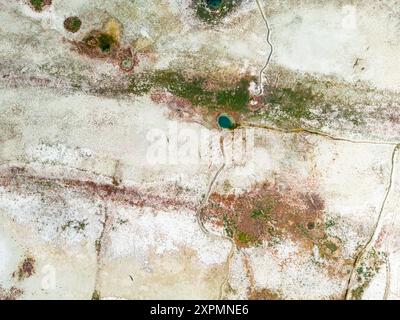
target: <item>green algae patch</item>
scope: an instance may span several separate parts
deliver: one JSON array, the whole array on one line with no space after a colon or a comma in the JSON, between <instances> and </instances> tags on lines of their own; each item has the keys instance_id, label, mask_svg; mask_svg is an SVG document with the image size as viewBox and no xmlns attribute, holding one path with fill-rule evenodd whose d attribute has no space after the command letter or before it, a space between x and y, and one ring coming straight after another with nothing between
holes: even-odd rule
<instances>
[{"instance_id":1,"label":"green algae patch","mask_svg":"<svg viewBox=\"0 0 400 320\"><path fill-rule=\"evenodd\" d=\"M197 17L201 20L208 23L212 24L217 22L232 12L243 0L194 0L194 5Z\"/></svg>"},{"instance_id":2,"label":"green algae patch","mask_svg":"<svg viewBox=\"0 0 400 320\"><path fill-rule=\"evenodd\" d=\"M116 44L116 40L110 35L105 33L100 33L97 39L98 41L98 45L102 52L107 52L111 51L112 47Z\"/></svg>"},{"instance_id":3,"label":"green algae patch","mask_svg":"<svg viewBox=\"0 0 400 320\"><path fill-rule=\"evenodd\" d=\"M52 3L52 1L50 0L30 0L30 3L34 10L39 12L43 10L45 6L51 5Z\"/></svg>"},{"instance_id":4,"label":"green algae patch","mask_svg":"<svg viewBox=\"0 0 400 320\"><path fill-rule=\"evenodd\" d=\"M79 31L81 27L82 23L79 17L73 16L74 17L69 17L64 20L64 28L70 32L75 33Z\"/></svg>"},{"instance_id":5,"label":"green algae patch","mask_svg":"<svg viewBox=\"0 0 400 320\"><path fill-rule=\"evenodd\" d=\"M90 51L91 50L97 50L103 54L108 54L116 47L118 47L118 43L117 39L113 36L112 35L105 32L102 32L95 30L91 32L86 36L85 36L82 42L86 47L87 53L89 55L94 57L95 53Z\"/></svg>"}]
</instances>

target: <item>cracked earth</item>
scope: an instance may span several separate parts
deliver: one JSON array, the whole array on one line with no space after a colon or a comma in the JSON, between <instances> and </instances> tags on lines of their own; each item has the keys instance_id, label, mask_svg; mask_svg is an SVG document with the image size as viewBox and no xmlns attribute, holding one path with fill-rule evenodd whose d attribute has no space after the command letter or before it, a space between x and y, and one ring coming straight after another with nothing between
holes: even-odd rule
<instances>
[{"instance_id":1,"label":"cracked earth","mask_svg":"<svg viewBox=\"0 0 400 320\"><path fill-rule=\"evenodd\" d=\"M400 222L398 214L400 187L400 95L400 55L398 2L394 1L330 1L226 0L210 2L201 0L28 1L0 1L0 299L400 299Z\"/></svg>"}]
</instances>

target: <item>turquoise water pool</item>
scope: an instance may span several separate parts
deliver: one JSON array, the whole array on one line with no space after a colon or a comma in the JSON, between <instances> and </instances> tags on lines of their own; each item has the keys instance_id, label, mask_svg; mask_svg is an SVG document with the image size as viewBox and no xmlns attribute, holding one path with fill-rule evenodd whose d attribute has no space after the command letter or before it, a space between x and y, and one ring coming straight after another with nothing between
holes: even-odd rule
<instances>
[{"instance_id":1,"label":"turquoise water pool","mask_svg":"<svg viewBox=\"0 0 400 320\"><path fill-rule=\"evenodd\" d=\"M217 121L219 126L220 127L224 129L233 129L235 125L234 121L233 120L230 116L223 114L222 114L218 117Z\"/></svg>"},{"instance_id":2,"label":"turquoise water pool","mask_svg":"<svg viewBox=\"0 0 400 320\"><path fill-rule=\"evenodd\" d=\"M221 4L222 4L223 0L206 0L206 3L209 8L213 10L220 8Z\"/></svg>"}]
</instances>

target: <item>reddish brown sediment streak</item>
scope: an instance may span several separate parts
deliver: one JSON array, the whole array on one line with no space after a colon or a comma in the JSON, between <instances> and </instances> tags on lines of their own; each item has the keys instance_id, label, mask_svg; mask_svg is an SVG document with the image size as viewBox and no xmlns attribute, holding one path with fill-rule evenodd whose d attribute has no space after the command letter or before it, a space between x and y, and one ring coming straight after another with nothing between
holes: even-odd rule
<instances>
[{"instance_id":1,"label":"reddish brown sediment streak","mask_svg":"<svg viewBox=\"0 0 400 320\"><path fill-rule=\"evenodd\" d=\"M188 100L183 98L178 97L168 92L164 91L159 91L151 94L151 100L159 104L162 103L168 104L168 106L172 107L172 109L179 111L189 112L195 114L195 109L194 111L195 106Z\"/></svg>"},{"instance_id":2,"label":"reddish brown sediment streak","mask_svg":"<svg viewBox=\"0 0 400 320\"><path fill-rule=\"evenodd\" d=\"M44 190L49 195L62 193L65 190L70 190L78 192L85 195L89 198L114 202L129 206L140 207L150 207L158 209L179 208L186 208L191 210L195 209L196 204L190 201L176 199L172 194L171 197L154 194L148 192L143 192L134 187L118 186L111 183L98 183L93 181L63 178L58 179L52 178L46 178L30 175L25 173L23 168L12 168L7 172L3 172L0 176L0 187L4 188L8 191L12 191L21 194L29 193L30 194L40 193Z\"/></svg>"},{"instance_id":3,"label":"reddish brown sediment streak","mask_svg":"<svg viewBox=\"0 0 400 320\"><path fill-rule=\"evenodd\" d=\"M14 286L8 289L6 289L0 286L0 300L15 300L19 298L23 293L23 290L15 287Z\"/></svg>"},{"instance_id":4,"label":"reddish brown sediment streak","mask_svg":"<svg viewBox=\"0 0 400 320\"><path fill-rule=\"evenodd\" d=\"M205 125L209 128L219 128L216 121L218 117L221 113L229 113L229 115L235 122L239 122L243 116L238 112L230 111L232 110L226 111L223 107L212 109L197 105L195 105L187 99L175 96L167 91L159 90L155 90L151 93L150 97L152 101L158 104L165 104L171 112L171 115L179 118L186 121L191 122L193 121L202 123L202 125Z\"/></svg>"},{"instance_id":5,"label":"reddish brown sediment streak","mask_svg":"<svg viewBox=\"0 0 400 320\"><path fill-rule=\"evenodd\" d=\"M193 105L189 100L176 96L166 91L159 90L152 93L150 97L152 101L158 104L164 104L168 107L172 114L182 119L188 120L192 120L196 115L200 115L205 111L201 107Z\"/></svg>"},{"instance_id":6,"label":"reddish brown sediment streak","mask_svg":"<svg viewBox=\"0 0 400 320\"><path fill-rule=\"evenodd\" d=\"M5 86L9 88L18 88L22 86L47 87L52 84L52 79L48 78L42 78L34 76L27 76L15 74L5 74L7 75L3 75L2 79ZM0 66L0 70L2 68L1 64Z\"/></svg>"}]
</instances>

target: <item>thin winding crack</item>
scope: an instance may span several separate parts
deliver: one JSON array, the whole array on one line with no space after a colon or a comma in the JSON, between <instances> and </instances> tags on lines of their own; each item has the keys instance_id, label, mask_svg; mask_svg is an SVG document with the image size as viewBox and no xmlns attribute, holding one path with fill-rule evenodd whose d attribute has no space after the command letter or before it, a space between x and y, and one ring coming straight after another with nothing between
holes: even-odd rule
<instances>
[{"instance_id":1,"label":"thin winding crack","mask_svg":"<svg viewBox=\"0 0 400 320\"><path fill-rule=\"evenodd\" d=\"M259 76L259 95L263 95L264 91L263 79L263 75L270 62L271 59L274 51L274 48L270 40L271 34L272 32L267 18L260 4L259 0L256 0L257 5L260 12L263 20L264 20L267 30L267 42L270 48L266 63L264 65L260 71Z\"/></svg>"},{"instance_id":2,"label":"thin winding crack","mask_svg":"<svg viewBox=\"0 0 400 320\"><path fill-rule=\"evenodd\" d=\"M95 243L96 255L96 267L95 280L93 294L92 299L100 299L99 283L101 267L102 261L101 261L103 250L103 242L106 235L106 230L107 232L110 218L109 212L107 206L104 209L104 221L102 222L103 226L99 237L96 241Z\"/></svg>"},{"instance_id":3,"label":"thin winding crack","mask_svg":"<svg viewBox=\"0 0 400 320\"><path fill-rule=\"evenodd\" d=\"M243 122L240 127L246 127L262 129L272 131L289 134L294 133L302 134L301 133L320 136L324 138L336 141L349 142L347 143L360 144L383 145L389 145L396 146L400 144L400 142L393 141L393 142L389 141L385 141L363 140L357 140L334 136L327 133L322 132L315 130L302 128L288 129L281 128L265 125L251 123L247 122Z\"/></svg>"},{"instance_id":4,"label":"thin winding crack","mask_svg":"<svg viewBox=\"0 0 400 320\"><path fill-rule=\"evenodd\" d=\"M263 66L259 73L259 91L258 95L263 95L264 93L263 77L264 73L268 66L271 60L272 56L274 52L274 47L271 41L271 37L272 31L269 23L265 13L260 3L260 0L256 0L257 6L260 12L262 18L266 26L267 30L267 42L270 48L266 63ZM373 144L379 144L396 145L400 142L385 142L363 141L359 141L343 138L338 137L334 137L326 133L321 132L314 130L299 128L301 129L296 129L291 132L302 132L318 135L334 140L352 142L350 143ZM286 132L290 132L292 131L281 129L276 129L277 131ZM267 128L272 130L272 126Z\"/></svg>"},{"instance_id":5,"label":"thin winding crack","mask_svg":"<svg viewBox=\"0 0 400 320\"><path fill-rule=\"evenodd\" d=\"M225 137L221 136L220 141L220 146L223 157L223 163L219 169L218 169L210 183L208 188L207 193L204 198L196 215L197 221L203 233L207 236L214 238L222 239L230 241L231 245L231 248L229 253L227 259L225 266L225 272L226 276L220 286L219 291L218 300L222 300L223 292L225 286L228 281L231 262L236 248L234 241L230 238L223 235L215 234L209 231L204 225L202 218L202 214L203 210L208 203L210 195L211 195L215 184L222 171L223 171L226 165L226 159L224 149L224 138Z\"/></svg>"},{"instance_id":6,"label":"thin winding crack","mask_svg":"<svg viewBox=\"0 0 400 320\"><path fill-rule=\"evenodd\" d=\"M290 130L258 125L248 123L244 126L259 128L284 133L303 133L320 136L331 140L359 144L388 145L395 145L392 156L392 164L389 184L382 207L379 214L378 220L375 227L374 232L368 242L364 247L355 261L349 280L346 291L346 299L348 298L350 286L356 265L361 259L365 253L367 248L373 240L378 229L383 211L391 189L394 167L394 159L399 143L399 142L374 141L364 140L354 140L340 137L336 137L316 130L306 129L302 128ZM274 47L270 40L271 34L271 29L267 18L262 8L259 0L256 0L257 5L263 19L267 28L267 42L270 47L270 51L266 62L259 73L259 95L263 95L264 91L263 78L264 73L269 64L274 51ZM225 166L225 162L222 167L218 170L211 183L206 197L204 202L204 206L208 201L209 196L212 190L213 185L221 172ZM211 234L204 226L201 219L201 210L200 210L197 218L201 228L205 234ZM229 273L230 261L233 256L235 245L232 239L229 238L232 244L232 249L227 261L228 271ZM221 285L219 298L222 298L223 288L227 280L227 279Z\"/></svg>"},{"instance_id":7,"label":"thin winding crack","mask_svg":"<svg viewBox=\"0 0 400 320\"><path fill-rule=\"evenodd\" d=\"M368 252L369 248L378 234L379 234L380 227L384 209L385 209L386 203L392 188L394 171L395 163L395 158L400 145L396 145L393 150L391 160L391 166L389 182L383 202L373 231L369 239L355 259L349 278L345 294L345 299L347 300L351 299L351 287L353 280L354 274L357 266L364 257Z\"/></svg>"},{"instance_id":8,"label":"thin winding crack","mask_svg":"<svg viewBox=\"0 0 400 320\"><path fill-rule=\"evenodd\" d=\"M91 170L72 166L68 165L56 164L51 164L50 168L55 168L60 167L60 169L75 170L79 172L90 174L98 178L100 178L107 179L112 181L115 177L115 173L112 175L108 175ZM28 165L35 164L47 164L39 161L20 161L8 160L6 161L0 162L0 168L4 166L20 166L27 167ZM115 167L117 167L119 160L115 160L116 164L115 163Z\"/></svg>"},{"instance_id":9,"label":"thin winding crack","mask_svg":"<svg viewBox=\"0 0 400 320\"><path fill-rule=\"evenodd\" d=\"M104 222L102 222L103 226L99 238L95 241L96 257L96 269L94 289L92 299L100 299L101 292L100 292L98 287L99 283L100 274L102 261L101 261L103 250L103 242L107 232L110 218L109 211L107 205L105 205L104 212ZM114 173L112 178L113 184L119 184L120 182L117 177L120 164L119 159L115 164Z\"/></svg>"},{"instance_id":10,"label":"thin winding crack","mask_svg":"<svg viewBox=\"0 0 400 320\"><path fill-rule=\"evenodd\" d=\"M393 240L389 242L386 242L385 247L386 256L385 254L386 274L386 278L385 289L384 293L383 300L387 300L389 299L389 295L393 295L394 294L391 289L391 268L389 250L389 243L393 246ZM394 225L397 215L393 215L389 225ZM394 254L397 250L391 252Z\"/></svg>"}]
</instances>

